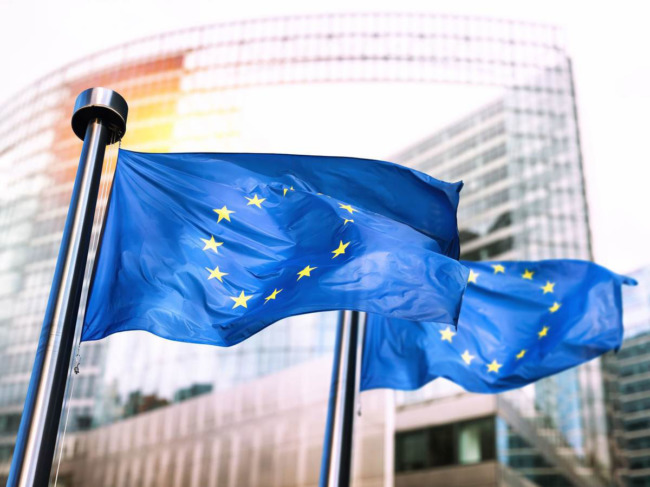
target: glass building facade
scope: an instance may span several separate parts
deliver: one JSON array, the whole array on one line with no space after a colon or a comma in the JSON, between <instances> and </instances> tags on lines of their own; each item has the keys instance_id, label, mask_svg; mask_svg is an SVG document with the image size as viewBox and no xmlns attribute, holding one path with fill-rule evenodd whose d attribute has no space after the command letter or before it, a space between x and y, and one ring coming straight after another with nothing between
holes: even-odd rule
<instances>
[{"instance_id":1,"label":"glass building facade","mask_svg":"<svg viewBox=\"0 0 650 487\"><path fill-rule=\"evenodd\" d=\"M618 353L610 353L605 357L606 384L609 426L612 433L610 441L613 463L613 477L617 486L624 487L650 487L650 266L629 274L639 282L638 287L629 287L624 290L625 336L623 345Z\"/></svg>"},{"instance_id":2,"label":"glass building facade","mask_svg":"<svg viewBox=\"0 0 650 487\"><path fill-rule=\"evenodd\" d=\"M557 258L591 259L590 232L570 59L559 55L555 62L519 84L507 88L494 101L438 131L396 155L393 159L444 180L465 180L458 213L462 258L468 260L533 260ZM608 480L609 459L602 376L598 360L578 368L569 370L528 387L526 393L516 391L500 395L500 408L512 408L513 414L527 421L530 430L519 430L497 415L497 444L504 445L498 451L499 460L540 485L604 485ZM402 396L403 405L446 398L433 383L430 388ZM526 444L532 452L535 444L526 434L551 440L533 453L510 455L512 444ZM563 460L558 462L557 450L567 452ZM444 426L456 430L461 423ZM588 475L576 474L587 470L592 470Z\"/></svg>"},{"instance_id":3,"label":"glass building facade","mask_svg":"<svg viewBox=\"0 0 650 487\"><path fill-rule=\"evenodd\" d=\"M55 263L81 145L68 127L75 96L88 86L107 86L121 93L129 103L129 120L123 146L137 151L252 151L291 147L292 152L332 153L338 146L348 154L382 158L412 143L414 134L433 133L436 125L447 126L392 158L445 179L467 180L459 216L466 259L590 257L590 244L571 69L560 29L549 25L462 16L429 14L369 13L298 16L232 22L163 34L103 51L51 73L0 106L0 479L6 476ZM231 349L172 343L141 333L120 334L81 346L81 373L69 384L67 431L83 430L156 409L197 394L221 390L330 352L334 342L334 316L324 314L290 319ZM586 367L543 382L516 409L531 422L542 424L553 448L564 448L579 466L604 466L597 370ZM454 459L483 458L474 433L459 426L454 429L459 447ZM457 111L436 117L435 110L420 114L437 89L457 95ZM116 157L115 146L106 158L98 219L102 216ZM492 429L499 445L507 433L496 418ZM492 101L477 112L467 98ZM361 99L368 93L374 95L359 118ZM409 94L411 112L386 118L404 107ZM321 122L330 105L339 117ZM291 140L293 144L273 145L275 139ZM347 121L354 122L345 133L338 131ZM496 458L501 461L504 450L496 447ZM338 101L343 86L350 88ZM571 399L557 403L558 395Z\"/></svg>"}]
</instances>

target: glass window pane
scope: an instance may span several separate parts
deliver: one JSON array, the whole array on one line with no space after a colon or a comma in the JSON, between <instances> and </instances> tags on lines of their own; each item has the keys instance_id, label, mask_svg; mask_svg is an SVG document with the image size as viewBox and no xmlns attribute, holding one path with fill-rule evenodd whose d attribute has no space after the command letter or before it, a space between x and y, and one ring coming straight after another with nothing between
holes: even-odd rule
<instances>
[{"instance_id":1,"label":"glass window pane","mask_svg":"<svg viewBox=\"0 0 650 487\"><path fill-rule=\"evenodd\" d=\"M396 438L396 471L398 472L423 469L428 467L427 430L420 430L411 432L399 433Z\"/></svg>"},{"instance_id":2,"label":"glass window pane","mask_svg":"<svg viewBox=\"0 0 650 487\"><path fill-rule=\"evenodd\" d=\"M495 458L495 430L493 418L486 418L478 420L462 423L459 426L459 464L467 464L490 460Z\"/></svg>"},{"instance_id":3,"label":"glass window pane","mask_svg":"<svg viewBox=\"0 0 650 487\"><path fill-rule=\"evenodd\" d=\"M430 466L435 467L455 464L454 445L454 424L442 426L431 428L429 436L430 462Z\"/></svg>"},{"instance_id":4,"label":"glass window pane","mask_svg":"<svg viewBox=\"0 0 650 487\"><path fill-rule=\"evenodd\" d=\"M462 425L461 424L459 438L459 462L462 464L476 463L481 461L481 450L480 425L473 423Z\"/></svg>"}]
</instances>

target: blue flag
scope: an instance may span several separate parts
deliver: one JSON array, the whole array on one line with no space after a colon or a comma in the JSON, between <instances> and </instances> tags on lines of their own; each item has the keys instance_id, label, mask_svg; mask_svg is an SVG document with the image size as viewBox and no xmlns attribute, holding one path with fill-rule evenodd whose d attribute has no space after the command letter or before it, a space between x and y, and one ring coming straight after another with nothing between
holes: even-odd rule
<instances>
[{"instance_id":1,"label":"blue flag","mask_svg":"<svg viewBox=\"0 0 650 487\"><path fill-rule=\"evenodd\" d=\"M406 390L416 389L439 377L447 378L471 392L495 393L523 386L594 358L607 351L620 348L623 334L621 292L622 284L637 284L634 280L616 274L591 262L571 260L549 260L536 262L463 262L471 270L456 331L446 324L408 321L369 315L366 329L361 378L361 389L388 388Z\"/></svg>"},{"instance_id":2,"label":"blue flag","mask_svg":"<svg viewBox=\"0 0 650 487\"><path fill-rule=\"evenodd\" d=\"M83 329L82 340L97 340L116 332L141 329L172 340L228 346L240 342L275 321L291 315L334 309L354 309L398 318L456 323L468 270L453 258L459 253L456 211L461 183L447 184L418 172L391 163L348 158L254 154L151 154L120 151L106 222Z\"/></svg>"}]
</instances>

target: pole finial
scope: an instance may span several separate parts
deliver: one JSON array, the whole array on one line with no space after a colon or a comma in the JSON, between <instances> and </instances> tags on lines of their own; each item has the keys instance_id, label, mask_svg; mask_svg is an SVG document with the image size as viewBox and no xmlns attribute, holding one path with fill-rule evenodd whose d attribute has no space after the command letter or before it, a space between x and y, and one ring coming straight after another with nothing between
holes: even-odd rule
<instances>
[{"instance_id":1,"label":"pole finial","mask_svg":"<svg viewBox=\"0 0 650 487\"><path fill-rule=\"evenodd\" d=\"M83 91L77 97L71 122L74 133L82 140L84 139L88 123L94 119L99 119L105 124L114 135L117 140L121 140L126 130L126 123L128 111L128 106L124 98L118 93L110 89L99 87L95 87Z\"/></svg>"}]
</instances>

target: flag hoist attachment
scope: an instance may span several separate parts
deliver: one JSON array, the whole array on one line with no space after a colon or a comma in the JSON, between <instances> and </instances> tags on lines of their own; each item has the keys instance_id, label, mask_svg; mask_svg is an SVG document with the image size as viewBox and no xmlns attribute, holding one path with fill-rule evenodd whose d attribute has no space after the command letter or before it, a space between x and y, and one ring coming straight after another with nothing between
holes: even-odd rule
<instances>
[{"instance_id":1,"label":"flag hoist attachment","mask_svg":"<svg viewBox=\"0 0 650 487\"><path fill-rule=\"evenodd\" d=\"M120 140L125 133L128 107L123 97L108 88L91 88L84 91L77 97L72 118L72 130L84 141L65 225L50 294L43 323L15 447L7 487L39 487L48 485L71 357L94 216L106 146Z\"/></svg>"},{"instance_id":2,"label":"flag hoist attachment","mask_svg":"<svg viewBox=\"0 0 650 487\"><path fill-rule=\"evenodd\" d=\"M347 487L351 484L353 441L355 411L359 390L360 367L366 314L355 311L340 311L335 347L328 407L328 412L324 438L319 487Z\"/></svg>"}]
</instances>

